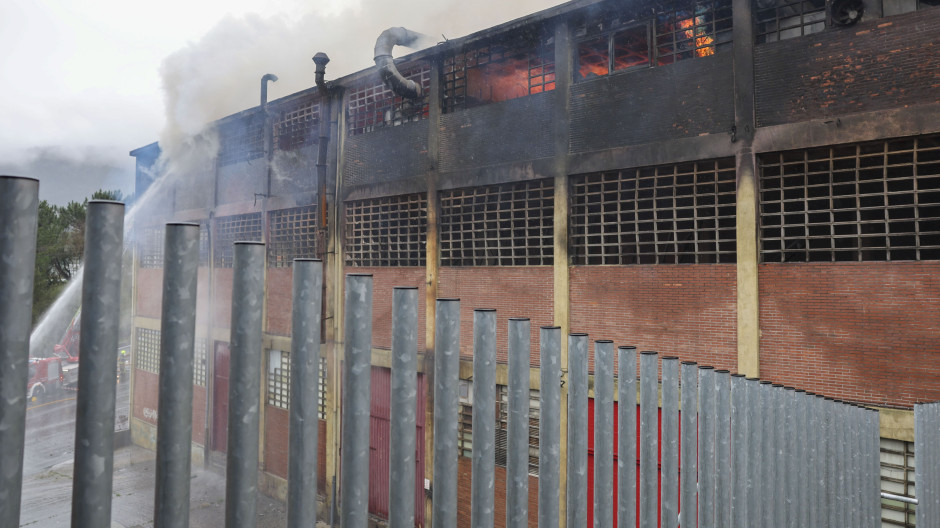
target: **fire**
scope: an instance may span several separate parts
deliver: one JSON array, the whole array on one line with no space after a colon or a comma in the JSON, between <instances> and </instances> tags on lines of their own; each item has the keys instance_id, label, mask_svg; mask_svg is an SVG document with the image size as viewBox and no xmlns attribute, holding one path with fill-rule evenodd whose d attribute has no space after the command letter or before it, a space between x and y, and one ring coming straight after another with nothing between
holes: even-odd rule
<instances>
[{"instance_id":1,"label":"fire","mask_svg":"<svg viewBox=\"0 0 940 528\"><path fill-rule=\"evenodd\" d=\"M696 48L694 52L697 57L703 57L715 54L715 49L713 45L714 39L706 33L706 29L703 25L705 22L702 16L685 19L679 21L679 26L687 39L694 39Z\"/></svg>"}]
</instances>

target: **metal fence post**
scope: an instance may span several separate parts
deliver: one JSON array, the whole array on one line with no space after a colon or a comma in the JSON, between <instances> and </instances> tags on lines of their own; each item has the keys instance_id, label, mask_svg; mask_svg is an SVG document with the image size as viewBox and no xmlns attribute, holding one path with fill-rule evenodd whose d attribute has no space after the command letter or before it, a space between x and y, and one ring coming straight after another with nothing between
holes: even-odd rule
<instances>
[{"instance_id":1,"label":"metal fence post","mask_svg":"<svg viewBox=\"0 0 940 528\"><path fill-rule=\"evenodd\" d=\"M661 438L660 444L661 476L660 516L662 528L677 528L679 511L679 361L676 356L662 357Z\"/></svg>"},{"instance_id":2,"label":"metal fence post","mask_svg":"<svg viewBox=\"0 0 940 528\"><path fill-rule=\"evenodd\" d=\"M618 351L618 398L619 402L618 413L618 526L635 527L637 518L636 489L636 446L637 372L636 346L619 346Z\"/></svg>"},{"instance_id":3,"label":"metal fence post","mask_svg":"<svg viewBox=\"0 0 940 528\"><path fill-rule=\"evenodd\" d=\"M761 519L760 526L771 526L774 519L774 487L777 481L774 462L775 452L774 440L775 436L775 426L774 389L770 381L764 380L759 382L760 404L762 410L761 423L761 434L762 442L760 450L761 466L759 501L761 501Z\"/></svg>"},{"instance_id":4,"label":"metal fence post","mask_svg":"<svg viewBox=\"0 0 940 528\"><path fill-rule=\"evenodd\" d=\"M696 362L686 361L681 364L681 440L680 447L681 451L680 494L680 525L684 528L695 528L697 524L696 510L697 496L697 429L698 405L697 401L698 385L698 367Z\"/></svg>"},{"instance_id":5,"label":"metal fence post","mask_svg":"<svg viewBox=\"0 0 940 528\"><path fill-rule=\"evenodd\" d=\"M640 506L639 524L640 528L653 528L657 526L658 514L657 502L658 495L657 476L657 460L659 448L658 415L658 354L654 352L641 352L640 357Z\"/></svg>"},{"instance_id":6,"label":"metal fence post","mask_svg":"<svg viewBox=\"0 0 940 528\"><path fill-rule=\"evenodd\" d=\"M471 521L474 526L494 526L494 515L495 419L496 383L495 378L497 318L495 309L475 309L474 313L473 392L472 420L473 428L471 498Z\"/></svg>"},{"instance_id":7,"label":"metal fence post","mask_svg":"<svg viewBox=\"0 0 940 528\"><path fill-rule=\"evenodd\" d=\"M561 327L540 327L540 405L539 450L539 501L538 522L539 526L559 526L560 474L560 435Z\"/></svg>"},{"instance_id":8,"label":"metal fence post","mask_svg":"<svg viewBox=\"0 0 940 528\"><path fill-rule=\"evenodd\" d=\"M750 527L761 525L761 511L764 498L760 493L761 489L762 461L760 455L763 443L763 432L760 401L760 386L758 378L746 378L747 425L746 434L746 442L747 456L745 482L746 491L744 499L747 503L747 515L745 525Z\"/></svg>"},{"instance_id":9,"label":"metal fence post","mask_svg":"<svg viewBox=\"0 0 940 528\"><path fill-rule=\"evenodd\" d=\"M38 180L0 175L0 256L0 300L0 361L0 397L4 403L0 408L0 469L0 495L4 498L0 503L0 526L19 526L25 442L25 430L27 399L29 346L38 222Z\"/></svg>"},{"instance_id":10,"label":"metal fence post","mask_svg":"<svg viewBox=\"0 0 940 528\"><path fill-rule=\"evenodd\" d=\"M714 367L706 366L699 366L699 375L698 397L699 405L698 428L698 465L699 471L698 492L698 524L700 528L715 528L715 509L717 472L715 455L716 451L716 438L715 434L717 409L715 375Z\"/></svg>"},{"instance_id":11,"label":"metal fence post","mask_svg":"<svg viewBox=\"0 0 940 528\"><path fill-rule=\"evenodd\" d=\"M568 371L569 392L568 397L568 437L566 513L566 527L571 528L585 528L587 520L587 463L588 363L587 359L588 339L587 334L571 333L568 339L569 360Z\"/></svg>"},{"instance_id":12,"label":"metal fence post","mask_svg":"<svg viewBox=\"0 0 940 528\"><path fill-rule=\"evenodd\" d=\"M390 392L390 449L389 472L390 479L389 494L389 528L413 528L415 524L416 432L417 374L418 290L414 287L396 287L393 291L392 340L391 348L392 360Z\"/></svg>"},{"instance_id":13,"label":"metal fence post","mask_svg":"<svg viewBox=\"0 0 940 528\"><path fill-rule=\"evenodd\" d=\"M774 504L774 514L772 526L786 528L787 507L786 502L787 492L786 481L788 473L786 455L786 419L785 390L782 384L773 384L773 403L775 418L773 423L774 431L774 439L773 443L775 451L774 456L775 480L772 484L775 489L771 494Z\"/></svg>"},{"instance_id":14,"label":"metal fence post","mask_svg":"<svg viewBox=\"0 0 940 528\"><path fill-rule=\"evenodd\" d=\"M111 514L116 375L119 324L119 307L123 243L124 203L94 200L88 203L85 232L84 274L82 292L83 315L81 319L80 366L76 410L75 454L72 503L72 527L110 526Z\"/></svg>"},{"instance_id":15,"label":"metal fence post","mask_svg":"<svg viewBox=\"0 0 940 528\"><path fill-rule=\"evenodd\" d=\"M455 526L457 522L457 465L458 451L457 447L458 433L457 423L459 410L458 386L459 382L460 320L460 301L456 299L437 299L436 312L434 379L434 442L432 527Z\"/></svg>"},{"instance_id":16,"label":"metal fence post","mask_svg":"<svg viewBox=\"0 0 940 528\"><path fill-rule=\"evenodd\" d=\"M748 470L748 427L746 381L743 374L734 374L731 378L730 395L731 399L730 418L731 438L730 461L732 471L731 478L731 517L732 527L747 528L747 511L750 505L746 501Z\"/></svg>"},{"instance_id":17,"label":"metal fence post","mask_svg":"<svg viewBox=\"0 0 940 528\"><path fill-rule=\"evenodd\" d=\"M260 387L262 343L262 321L264 286L265 245L257 242L235 242L234 247L234 273L232 293L231 354L229 396L227 473L225 515L226 528L252 527L256 524L256 516L258 472Z\"/></svg>"},{"instance_id":18,"label":"metal fence post","mask_svg":"<svg viewBox=\"0 0 940 528\"><path fill-rule=\"evenodd\" d=\"M730 448L731 443L730 432L730 372L726 370L716 370L716 381L718 404L716 439L717 449L716 459L717 465L717 487L715 509L715 521L718 527L726 527L731 526L730 512L731 508L731 502L732 462Z\"/></svg>"},{"instance_id":19,"label":"metal fence post","mask_svg":"<svg viewBox=\"0 0 940 528\"><path fill-rule=\"evenodd\" d=\"M613 342L609 340L596 340L595 343L594 424L594 501L593 508L595 528L609 528L613 526L613 400L614 354Z\"/></svg>"},{"instance_id":20,"label":"metal fence post","mask_svg":"<svg viewBox=\"0 0 940 528\"><path fill-rule=\"evenodd\" d=\"M155 479L154 524L156 528L189 527L192 430L193 370L199 250L199 224L167 224L165 234L159 377L157 444Z\"/></svg>"},{"instance_id":21,"label":"metal fence post","mask_svg":"<svg viewBox=\"0 0 940 528\"><path fill-rule=\"evenodd\" d=\"M521 528L528 525L528 464L530 395L529 382L530 348L530 320L526 318L510 318L508 325L508 403L507 430L508 447L507 452L507 499L506 524L508 528Z\"/></svg>"}]
</instances>

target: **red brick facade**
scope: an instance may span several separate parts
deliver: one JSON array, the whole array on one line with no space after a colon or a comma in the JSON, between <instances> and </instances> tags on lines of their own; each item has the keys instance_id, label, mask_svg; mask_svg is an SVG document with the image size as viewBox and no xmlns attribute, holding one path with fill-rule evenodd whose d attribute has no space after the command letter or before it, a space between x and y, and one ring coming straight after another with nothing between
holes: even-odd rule
<instances>
[{"instance_id":1,"label":"red brick facade","mask_svg":"<svg viewBox=\"0 0 940 528\"><path fill-rule=\"evenodd\" d=\"M344 273L367 273L373 275L373 347L387 349L391 348L392 301L394 287L418 287L418 350L423 352L425 345L425 268L421 267L346 267Z\"/></svg>"},{"instance_id":2,"label":"red brick facade","mask_svg":"<svg viewBox=\"0 0 940 528\"><path fill-rule=\"evenodd\" d=\"M282 478L287 479L288 473L289 411L281 408L268 405L265 409L265 420L264 471ZM317 476L319 492L326 494L326 422L318 419L318 461Z\"/></svg>"},{"instance_id":3,"label":"red brick facade","mask_svg":"<svg viewBox=\"0 0 940 528\"><path fill-rule=\"evenodd\" d=\"M472 459L468 457L459 457L458 462L458 495L457 508L458 528L471 528ZM506 468L497 466L495 470L494 489L494 528L501 528L506 526L506 481ZM528 526L534 528L538 527L538 488L539 482L538 478L530 475L528 486Z\"/></svg>"},{"instance_id":4,"label":"red brick facade","mask_svg":"<svg viewBox=\"0 0 940 528\"><path fill-rule=\"evenodd\" d=\"M267 268L266 273L266 331L271 334L287 336L291 335L292 293L292 268Z\"/></svg>"}]
</instances>

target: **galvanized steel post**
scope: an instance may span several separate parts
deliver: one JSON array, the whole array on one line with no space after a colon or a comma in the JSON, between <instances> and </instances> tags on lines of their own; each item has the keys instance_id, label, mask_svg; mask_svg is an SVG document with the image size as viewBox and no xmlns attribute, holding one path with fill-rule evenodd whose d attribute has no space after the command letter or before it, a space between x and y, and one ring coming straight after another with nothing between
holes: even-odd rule
<instances>
[{"instance_id":1,"label":"galvanized steel post","mask_svg":"<svg viewBox=\"0 0 940 528\"><path fill-rule=\"evenodd\" d=\"M22 484L27 400L29 346L38 222L38 180L0 175L0 256L0 322L0 434L0 497L0 526L19 526Z\"/></svg>"},{"instance_id":2,"label":"galvanized steel post","mask_svg":"<svg viewBox=\"0 0 940 528\"><path fill-rule=\"evenodd\" d=\"M761 522L761 511L763 498L760 494L760 490L762 470L761 451L763 443L763 432L760 401L761 391L758 378L746 378L746 405L747 421L745 434L747 455L746 454L745 497L747 514L745 524L750 527L759 526Z\"/></svg>"},{"instance_id":3,"label":"galvanized steel post","mask_svg":"<svg viewBox=\"0 0 940 528\"><path fill-rule=\"evenodd\" d=\"M568 443L566 499L566 527L571 528L585 528L587 520L587 464L588 363L587 359L588 339L587 334L571 333L568 339L568 380L569 384L568 403L568 426L567 437Z\"/></svg>"},{"instance_id":4,"label":"galvanized steel post","mask_svg":"<svg viewBox=\"0 0 940 528\"><path fill-rule=\"evenodd\" d=\"M658 354L654 352L641 352L640 357L640 488L639 528L653 528L657 526L658 515L657 500L658 468L657 460L659 448L658 415Z\"/></svg>"},{"instance_id":5,"label":"galvanized steel post","mask_svg":"<svg viewBox=\"0 0 940 528\"><path fill-rule=\"evenodd\" d=\"M793 498L796 505L795 512L795 526L802 527L809 526L808 521L809 481L808 477L809 471L807 467L808 457L808 426L806 408L808 399L804 390L798 389L794 393L795 430L790 433L796 436L795 465L797 487L796 494Z\"/></svg>"},{"instance_id":6,"label":"galvanized steel post","mask_svg":"<svg viewBox=\"0 0 940 528\"><path fill-rule=\"evenodd\" d=\"M80 356L80 366L76 410L75 453L71 521L73 527L110 527L112 486L116 375L119 323L119 307L123 244L124 204L118 202L93 200L88 203L85 230L84 276L83 275Z\"/></svg>"},{"instance_id":7,"label":"galvanized steel post","mask_svg":"<svg viewBox=\"0 0 940 528\"><path fill-rule=\"evenodd\" d=\"M735 374L731 376L730 397L730 434L731 444L730 448L731 460L731 489L730 514L731 526L742 528L747 528L747 512L749 505L746 500L748 471L747 442L749 429L748 428L746 381L743 374Z\"/></svg>"},{"instance_id":8,"label":"galvanized steel post","mask_svg":"<svg viewBox=\"0 0 940 528\"><path fill-rule=\"evenodd\" d=\"M432 526L439 527L456 526L457 520L457 451L459 401L458 397L460 336L460 301L456 299L438 299L436 305L434 380L434 447L432 495Z\"/></svg>"},{"instance_id":9,"label":"galvanized steel post","mask_svg":"<svg viewBox=\"0 0 940 528\"><path fill-rule=\"evenodd\" d=\"M392 335L391 351L392 361L390 387L390 449L389 472L390 479L389 494L389 528L412 528L415 524L416 435L417 387L418 288L413 287L395 287L393 292Z\"/></svg>"},{"instance_id":10,"label":"galvanized steel post","mask_svg":"<svg viewBox=\"0 0 940 528\"><path fill-rule=\"evenodd\" d=\"M199 224L167 224L165 232L162 305L161 319L157 443L155 478L154 523L155 528L189 527L192 429L193 374L199 247Z\"/></svg>"},{"instance_id":11,"label":"galvanized steel post","mask_svg":"<svg viewBox=\"0 0 940 528\"><path fill-rule=\"evenodd\" d=\"M699 405L698 428L698 467L699 471L698 492L698 527L703 528L716 528L715 515L716 487L717 478L716 457L716 429L717 407L715 372L712 366L699 366L699 375L698 397Z\"/></svg>"},{"instance_id":12,"label":"galvanized steel post","mask_svg":"<svg viewBox=\"0 0 940 528\"><path fill-rule=\"evenodd\" d=\"M695 528L697 524L696 508L697 500L697 428L698 406L697 398L698 388L698 373L697 362L686 361L681 364L681 440L680 445L681 453L680 460L681 464L680 481L680 525L684 528Z\"/></svg>"},{"instance_id":13,"label":"galvanized steel post","mask_svg":"<svg viewBox=\"0 0 940 528\"><path fill-rule=\"evenodd\" d=\"M529 410L530 320L526 318L510 318L508 325L508 371L507 462L507 496L506 527L511 528L521 528L528 525L528 482Z\"/></svg>"},{"instance_id":14,"label":"galvanized steel post","mask_svg":"<svg viewBox=\"0 0 940 528\"><path fill-rule=\"evenodd\" d=\"M660 496L660 515L662 528L677 528L679 511L679 361L677 357L668 356L662 358L662 389L660 459L661 463Z\"/></svg>"},{"instance_id":15,"label":"galvanized steel post","mask_svg":"<svg viewBox=\"0 0 940 528\"><path fill-rule=\"evenodd\" d=\"M613 342L609 340L596 340L595 344L594 405L594 497L593 510L595 528L609 528L613 526L613 407L614 349Z\"/></svg>"},{"instance_id":16,"label":"galvanized steel post","mask_svg":"<svg viewBox=\"0 0 940 528\"><path fill-rule=\"evenodd\" d=\"M234 242L234 274L232 290L231 350L229 396L227 473L225 515L226 528L253 527L256 521L258 471L260 391L264 289L265 244L256 242Z\"/></svg>"},{"instance_id":17,"label":"galvanized steel post","mask_svg":"<svg viewBox=\"0 0 940 528\"><path fill-rule=\"evenodd\" d=\"M560 393L561 367L561 327L540 327L540 412L539 435L538 526L559 526L560 474Z\"/></svg>"},{"instance_id":18,"label":"galvanized steel post","mask_svg":"<svg viewBox=\"0 0 940 528\"><path fill-rule=\"evenodd\" d=\"M636 495L636 443L637 371L636 346L621 346L617 348L619 353L618 394L618 507L618 526L636 527L637 512Z\"/></svg>"},{"instance_id":19,"label":"galvanized steel post","mask_svg":"<svg viewBox=\"0 0 940 528\"><path fill-rule=\"evenodd\" d=\"M724 527L731 526L730 512L731 506L731 478L732 470L730 446L731 445L730 430L730 372L726 370L716 370L716 383L718 403L716 442L718 450L716 456L718 476L715 510L717 526Z\"/></svg>"},{"instance_id":20,"label":"galvanized steel post","mask_svg":"<svg viewBox=\"0 0 940 528\"><path fill-rule=\"evenodd\" d=\"M787 500L787 493L786 482L788 471L785 457L787 452L786 437L787 439L786 422L785 390L782 384L773 384L773 404L775 416L774 427L774 439L773 443L775 451L774 456L775 476L776 480L772 483L772 492L770 496L773 500L774 514L771 525L780 528L786 528Z\"/></svg>"},{"instance_id":21,"label":"galvanized steel post","mask_svg":"<svg viewBox=\"0 0 940 528\"><path fill-rule=\"evenodd\" d=\"M761 519L760 526L770 526L774 519L774 487L776 483L775 460L775 448L774 444L775 434L774 389L770 381L764 380L759 383L760 405L762 410L761 421L761 431L762 443L760 449L761 469L758 499L761 503Z\"/></svg>"},{"instance_id":22,"label":"galvanized steel post","mask_svg":"<svg viewBox=\"0 0 940 528\"><path fill-rule=\"evenodd\" d=\"M495 517L494 492L495 450L495 415L496 387L495 374L496 352L496 309L475 309L474 314L473 390L474 402L472 409L473 436L472 455L471 509L471 521L474 526L494 526Z\"/></svg>"}]
</instances>

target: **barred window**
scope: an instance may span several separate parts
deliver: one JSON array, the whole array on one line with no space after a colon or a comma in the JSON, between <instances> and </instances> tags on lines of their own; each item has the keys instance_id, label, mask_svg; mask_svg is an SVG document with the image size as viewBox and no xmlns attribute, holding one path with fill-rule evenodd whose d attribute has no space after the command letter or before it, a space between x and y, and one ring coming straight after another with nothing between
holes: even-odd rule
<instances>
[{"instance_id":1,"label":"barred window","mask_svg":"<svg viewBox=\"0 0 940 528\"><path fill-rule=\"evenodd\" d=\"M193 380L194 385L203 387L207 387L207 354L208 340L205 338L196 338L194 345Z\"/></svg>"},{"instance_id":2,"label":"barred window","mask_svg":"<svg viewBox=\"0 0 940 528\"><path fill-rule=\"evenodd\" d=\"M219 128L219 146L218 161L219 167L252 160L263 157L263 120L259 114L221 124Z\"/></svg>"},{"instance_id":3,"label":"barred window","mask_svg":"<svg viewBox=\"0 0 940 528\"><path fill-rule=\"evenodd\" d=\"M554 183L550 178L490 186L452 190L441 192L441 264L445 266L494 266L551 265L553 260Z\"/></svg>"},{"instance_id":4,"label":"barred window","mask_svg":"<svg viewBox=\"0 0 940 528\"><path fill-rule=\"evenodd\" d=\"M680 8L659 13L656 17L654 26L655 38L656 64L661 65L671 64L685 59L710 56L723 49L730 49L732 38L732 6L730 0L706 0L696 3L692 9Z\"/></svg>"},{"instance_id":5,"label":"barred window","mask_svg":"<svg viewBox=\"0 0 940 528\"><path fill-rule=\"evenodd\" d=\"M425 251L427 216L427 199L425 193L363 200L348 202L345 207L346 251L346 264L350 266L424 266L426 261Z\"/></svg>"},{"instance_id":6,"label":"barred window","mask_svg":"<svg viewBox=\"0 0 940 528\"><path fill-rule=\"evenodd\" d=\"M940 135L934 135L766 154L759 157L760 167L761 256L764 262L940 260Z\"/></svg>"},{"instance_id":7,"label":"barred window","mask_svg":"<svg viewBox=\"0 0 940 528\"><path fill-rule=\"evenodd\" d=\"M139 264L139 268L158 269L164 268L164 254L165 228L161 226L157 227L150 227L142 229L140 233L140 238L138 242Z\"/></svg>"},{"instance_id":8,"label":"barred window","mask_svg":"<svg viewBox=\"0 0 940 528\"><path fill-rule=\"evenodd\" d=\"M451 112L553 90L555 85L554 51L551 38L541 43L494 43L447 57L444 61L444 112Z\"/></svg>"},{"instance_id":9,"label":"barred window","mask_svg":"<svg viewBox=\"0 0 940 528\"><path fill-rule=\"evenodd\" d=\"M578 79L588 79L607 75L612 72L627 71L646 68L651 65L650 56L650 47L649 24L640 24L599 36L595 36L578 44ZM585 28L579 31L587 34Z\"/></svg>"},{"instance_id":10,"label":"barred window","mask_svg":"<svg viewBox=\"0 0 940 528\"><path fill-rule=\"evenodd\" d=\"M214 262L216 268L233 268L234 254L234 241L262 241L262 220L260 212L247 214L216 218L216 234Z\"/></svg>"},{"instance_id":11,"label":"barred window","mask_svg":"<svg viewBox=\"0 0 940 528\"><path fill-rule=\"evenodd\" d=\"M268 353L268 361L267 384L266 390L267 396L266 400L268 405L284 409L289 409L290 399L290 388L291 384L290 373L291 364L290 357L290 352L272 349ZM321 357L320 361L317 406L318 419L326 420L325 396L326 392L326 359Z\"/></svg>"},{"instance_id":12,"label":"barred window","mask_svg":"<svg viewBox=\"0 0 940 528\"><path fill-rule=\"evenodd\" d=\"M473 414L472 397L472 381L460 380L458 389L459 403L458 430L458 448L459 456L471 458L473 446L472 435L472 418Z\"/></svg>"},{"instance_id":13,"label":"barred window","mask_svg":"<svg viewBox=\"0 0 940 528\"><path fill-rule=\"evenodd\" d=\"M284 151L298 148L318 142L318 127L320 119L320 104L305 98L280 109L280 114L273 126L274 139L273 143L276 148Z\"/></svg>"},{"instance_id":14,"label":"barred window","mask_svg":"<svg viewBox=\"0 0 940 528\"><path fill-rule=\"evenodd\" d=\"M636 264L733 263L736 259L736 200L735 163L733 158L720 159L585 175L571 178L570 251L572 262L577 265Z\"/></svg>"},{"instance_id":15,"label":"barred window","mask_svg":"<svg viewBox=\"0 0 940 528\"><path fill-rule=\"evenodd\" d=\"M210 239L209 234L209 227L206 220L200 223L199 244L199 266L208 266L209 262L209 243Z\"/></svg>"},{"instance_id":16,"label":"barred window","mask_svg":"<svg viewBox=\"0 0 940 528\"><path fill-rule=\"evenodd\" d=\"M507 465L508 435L508 395L509 391L507 386L497 385L497 398L498 402L495 450L496 465L504 467ZM539 464L539 438L540 406L539 391L531 388L529 403L529 444L528 451L530 475L538 476Z\"/></svg>"},{"instance_id":17,"label":"barred window","mask_svg":"<svg viewBox=\"0 0 940 528\"><path fill-rule=\"evenodd\" d=\"M430 66L428 62L400 68L402 76L417 83L421 88L422 97L411 99L396 94L379 79L371 84L354 89L350 92L348 102L348 129L350 136L370 132L378 128L397 125L429 118Z\"/></svg>"},{"instance_id":18,"label":"barred window","mask_svg":"<svg viewBox=\"0 0 940 528\"><path fill-rule=\"evenodd\" d=\"M317 232L316 223L317 207L313 205L270 212L270 237L268 243L268 267L291 267L294 258L318 258L318 247L322 245L322 234Z\"/></svg>"},{"instance_id":19,"label":"barred window","mask_svg":"<svg viewBox=\"0 0 940 528\"><path fill-rule=\"evenodd\" d=\"M881 477L881 491L897 495L916 498L914 486L914 443L890 439L881 438L880 443ZM916 505L904 502L881 498L881 510L882 526L889 527L915 527Z\"/></svg>"},{"instance_id":20,"label":"barred window","mask_svg":"<svg viewBox=\"0 0 940 528\"><path fill-rule=\"evenodd\" d=\"M159 374L160 358L161 334L159 330L155 330L142 328L136 328L135 365L137 369L147 371L155 374Z\"/></svg>"},{"instance_id":21,"label":"barred window","mask_svg":"<svg viewBox=\"0 0 940 528\"><path fill-rule=\"evenodd\" d=\"M802 36L823 31L826 26L826 0L781 0L769 2L758 2L754 14L756 21L756 37L758 43L773 42Z\"/></svg>"}]
</instances>

